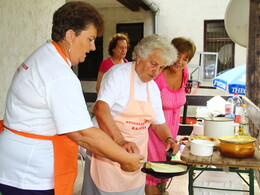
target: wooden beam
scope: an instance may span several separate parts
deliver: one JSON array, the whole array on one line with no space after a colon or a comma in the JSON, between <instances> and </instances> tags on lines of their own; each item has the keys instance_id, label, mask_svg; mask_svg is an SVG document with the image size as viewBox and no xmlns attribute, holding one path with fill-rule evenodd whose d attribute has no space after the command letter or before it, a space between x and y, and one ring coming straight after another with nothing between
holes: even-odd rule
<instances>
[{"instance_id":1,"label":"wooden beam","mask_svg":"<svg viewBox=\"0 0 260 195\"><path fill-rule=\"evenodd\" d=\"M134 0L117 0L118 2L122 4L129 9L133 11L139 11L139 7L138 3Z\"/></svg>"},{"instance_id":2,"label":"wooden beam","mask_svg":"<svg viewBox=\"0 0 260 195\"><path fill-rule=\"evenodd\" d=\"M144 4L142 0L136 0L137 4L145 10L149 10L150 9L145 3Z\"/></svg>"}]
</instances>

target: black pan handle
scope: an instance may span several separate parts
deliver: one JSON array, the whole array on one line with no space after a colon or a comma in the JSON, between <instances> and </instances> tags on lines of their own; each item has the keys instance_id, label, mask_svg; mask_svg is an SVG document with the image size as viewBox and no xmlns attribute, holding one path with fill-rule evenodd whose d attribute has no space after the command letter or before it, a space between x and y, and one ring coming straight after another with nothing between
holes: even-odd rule
<instances>
[{"instance_id":1,"label":"black pan handle","mask_svg":"<svg viewBox=\"0 0 260 195\"><path fill-rule=\"evenodd\" d=\"M167 151L166 155L166 159L167 161L171 161L172 157L172 155L173 149L171 148Z\"/></svg>"}]
</instances>

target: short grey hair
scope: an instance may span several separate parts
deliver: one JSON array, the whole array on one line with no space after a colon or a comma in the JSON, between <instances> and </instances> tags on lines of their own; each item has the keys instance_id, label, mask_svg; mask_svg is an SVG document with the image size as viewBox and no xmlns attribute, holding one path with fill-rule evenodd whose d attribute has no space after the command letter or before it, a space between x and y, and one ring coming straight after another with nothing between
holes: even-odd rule
<instances>
[{"instance_id":1,"label":"short grey hair","mask_svg":"<svg viewBox=\"0 0 260 195\"><path fill-rule=\"evenodd\" d=\"M177 57L177 51L174 46L170 43L167 38L156 34L152 34L143 38L143 39L139 41L137 45L136 45L132 54L132 59L135 60L136 60L138 56L139 58L144 59L153 52L154 49L160 49L162 52L162 57L166 62L166 64L167 66L173 64Z\"/></svg>"}]
</instances>

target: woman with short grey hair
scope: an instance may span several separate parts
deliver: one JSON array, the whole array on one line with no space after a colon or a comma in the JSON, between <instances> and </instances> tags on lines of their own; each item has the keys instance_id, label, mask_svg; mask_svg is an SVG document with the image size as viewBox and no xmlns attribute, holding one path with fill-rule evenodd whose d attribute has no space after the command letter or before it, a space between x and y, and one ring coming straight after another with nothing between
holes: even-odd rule
<instances>
[{"instance_id":1,"label":"woman with short grey hair","mask_svg":"<svg viewBox=\"0 0 260 195\"><path fill-rule=\"evenodd\" d=\"M169 46L169 41L166 37L160 36L156 34L154 34L144 38L136 45L132 54L132 59L135 60L136 60L137 56L138 56L143 59L144 59L150 54L153 49L160 48L160 49L162 52L162 59L163 57L166 62L166 65L171 65L173 61L177 58L177 52L175 48L170 45Z\"/></svg>"},{"instance_id":2,"label":"woman with short grey hair","mask_svg":"<svg viewBox=\"0 0 260 195\"><path fill-rule=\"evenodd\" d=\"M174 156L178 151L178 147L174 141L165 120L162 108L160 92L155 82L153 81L165 66L171 64L177 54L167 39L158 35L151 35L142 39L137 45L134 50L133 56L136 61L113 66L104 76L102 80L100 90L93 110L95 115L93 120L94 124L104 131L120 146L130 153L139 153L143 155L147 158L148 134L148 127L151 125L159 138L165 143L165 148L160 152L164 153L172 147ZM120 170L118 164L99 155L93 154L91 158L91 167L90 164L90 158L86 158L85 175L82 194L89 195L143 195L145 187L145 175L139 170L130 174ZM140 167L144 164L140 163Z\"/></svg>"}]
</instances>

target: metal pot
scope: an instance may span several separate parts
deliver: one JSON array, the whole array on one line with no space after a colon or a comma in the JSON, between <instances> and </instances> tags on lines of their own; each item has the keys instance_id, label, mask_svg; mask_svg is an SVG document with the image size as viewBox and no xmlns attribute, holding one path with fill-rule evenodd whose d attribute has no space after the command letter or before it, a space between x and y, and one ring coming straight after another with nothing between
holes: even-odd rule
<instances>
[{"instance_id":1,"label":"metal pot","mask_svg":"<svg viewBox=\"0 0 260 195\"><path fill-rule=\"evenodd\" d=\"M219 150L222 155L227 157L240 158L248 158L253 156L255 151L254 143L256 140L255 138L248 136L224 136L219 138L220 141Z\"/></svg>"},{"instance_id":2,"label":"metal pot","mask_svg":"<svg viewBox=\"0 0 260 195\"><path fill-rule=\"evenodd\" d=\"M204 121L204 135L210 137L216 138L217 139L222 136L230 136L234 135L234 120L230 118L222 117L213 117L211 118L205 118Z\"/></svg>"}]
</instances>

